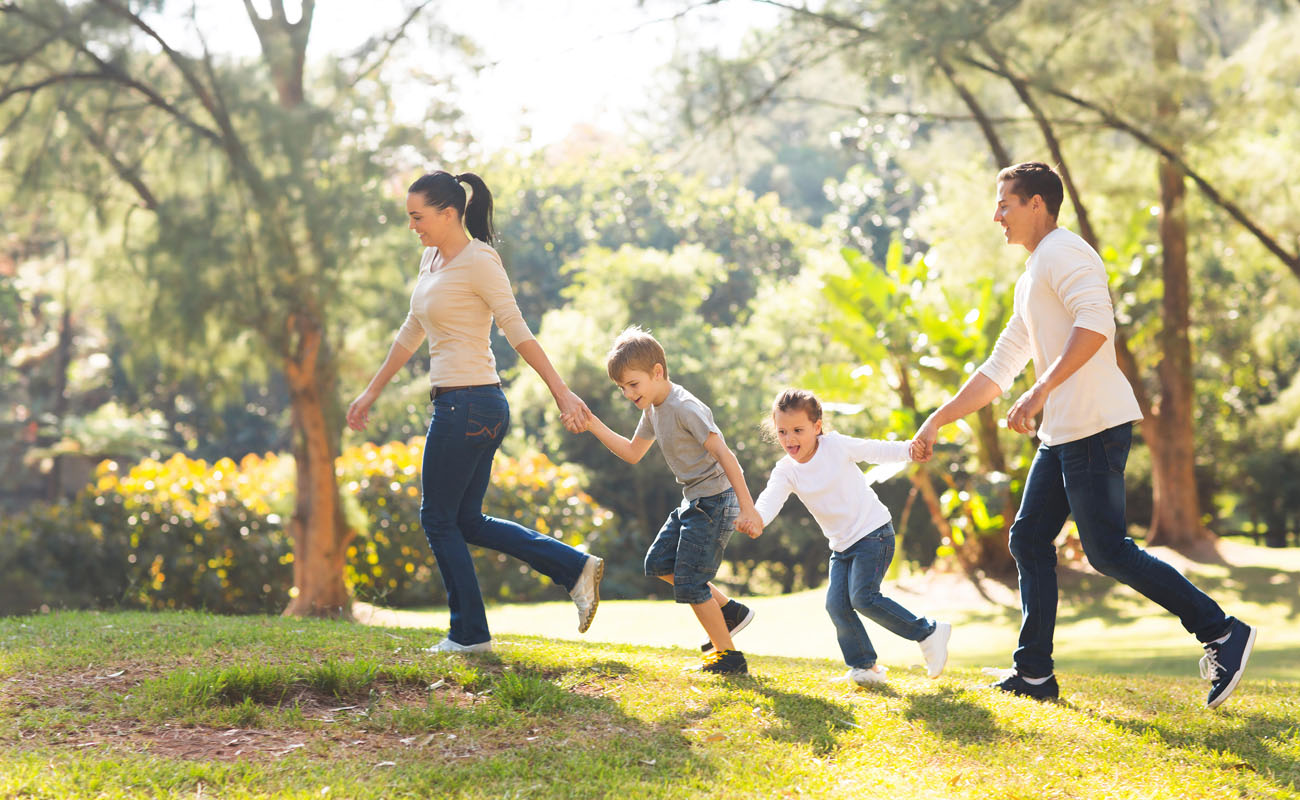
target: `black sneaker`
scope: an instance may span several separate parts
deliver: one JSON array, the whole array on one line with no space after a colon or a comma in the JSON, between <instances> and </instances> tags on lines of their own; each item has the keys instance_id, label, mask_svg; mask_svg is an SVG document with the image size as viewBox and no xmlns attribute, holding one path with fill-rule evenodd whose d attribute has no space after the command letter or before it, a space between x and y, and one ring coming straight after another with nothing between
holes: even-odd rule
<instances>
[{"instance_id":1,"label":"black sneaker","mask_svg":"<svg viewBox=\"0 0 1300 800\"><path fill-rule=\"evenodd\" d=\"M746 658L742 652L734 649L728 649L706 655L699 671L705 673L727 675L748 675Z\"/></svg>"},{"instance_id":2,"label":"black sneaker","mask_svg":"<svg viewBox=\"0 0 1300 800\"><path fill-rule=\"evenodd\" d=\"M755 613L752 609L731 598L721 609L729 634L733 636L745 628L753 620ZM714 647L711 641L707 641L701 645L702 653L707 654L713 651Z\"/></svg>"},{"instance_id":3,"label":"black sneaker","mask_svg":"<svg viewBox=\"0 0 1300 800\"><path fill-rule=\"evenodd\" d=\"M1234 691L1242 676L1255 642L1257 629L1234 619L1226 641L1219 643L1208 643L1204 645L1205 654L1200 661L1200 676L1211 681L1211 688L1206 701L1207 707L1213 709L1223 703Z\"/></svg>"},{"instance_id":4,"label":"black sneaker","mask_svg":"<svg viewBox=\"0 0 1300 800\"><path fill-rule=\"evenodd\" d=\"M1053 674L1047 680L1040 684L1030 683L1017 673L1013 673L994 684L990 687L1009 693L1042 701L1049 700L1057 700L1059 696L1059 686Z\"/></svg>"}]
</instances>

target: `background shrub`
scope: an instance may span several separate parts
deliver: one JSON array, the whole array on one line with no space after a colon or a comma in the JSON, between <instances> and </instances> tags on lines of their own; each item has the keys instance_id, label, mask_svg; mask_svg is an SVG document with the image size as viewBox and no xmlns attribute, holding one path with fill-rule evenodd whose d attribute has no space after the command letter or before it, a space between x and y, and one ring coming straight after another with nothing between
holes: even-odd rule
<instances>
[{"instance_id":1,"label":"background shrub","mask_svg":"<svg viewBox=\"0 0 1300 800\"><path fill-rule=\"evenodd\" d=\"M195 608L221 613L276 613L286 606L292 582L292 547L284 526L292 507L294 470L292 457L248 455L238 463L226 458L212 464L178 454L164 461L145 459L129 469L109 460L98 465L93 481L71 504L35 505L0 522L0 614L15 614L55 608L123 607L149 609ZM357 536L348 552L347 578L357 599L402 606L444 603L445 593L419 522L422 439L379 446L367 444L345 450L336 463L346 505ZM515 521L584 549L613 527L613 515L582 492L579 472L535 452L516 458L497 455L484 512ZM485 597L516 601L555 598L549 580L501 554L475 548L474 555Z\"/></svg>"}]
</instances>

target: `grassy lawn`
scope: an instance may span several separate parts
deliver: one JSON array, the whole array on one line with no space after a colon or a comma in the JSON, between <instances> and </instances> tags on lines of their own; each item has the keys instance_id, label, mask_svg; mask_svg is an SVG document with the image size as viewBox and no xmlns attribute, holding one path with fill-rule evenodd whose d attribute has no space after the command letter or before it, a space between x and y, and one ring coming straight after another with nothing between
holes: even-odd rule
<instances>
[{"instance_id":1,"label":"grassy lawn","mask_svg":"<svg viewBox=\"0 0 1300 800\"><path fill-rule=\"evenodd\" d=\"M964 602L956 590L906 598L920 613L942 613L958 624L950 670L937 681L922 677L914 645L880 633L881 659L892 667L888 687L868 690L826 680L841 672L817 593L757 600L760 617L737 641L750 655L752 676L724 680L682 672L697 660L693 623L670 603L605 603L586 642L510 632L541 613L562 636L572 637L572 606L493 609L498 652L476 657L436 656L422 652L443 630L190 613L67 613L0 621L0 797L734 797L1149 798L1153 797L1300 797L1299 565L1247 547L1228 565L1196 568L1197 578L1234 612L1263 628L1253 664L1237 694L1216 712L1203 710L1204 683L1194 676L1199 649L1163 613L1101 583L1066 588L1079 602L1062 608L1059 642L1063 703L1045 704L984 692L977 666L1008 664L1015 623L997 603ZM622 643L620 638L673 647Z\"/></svg>"}]
</instances>

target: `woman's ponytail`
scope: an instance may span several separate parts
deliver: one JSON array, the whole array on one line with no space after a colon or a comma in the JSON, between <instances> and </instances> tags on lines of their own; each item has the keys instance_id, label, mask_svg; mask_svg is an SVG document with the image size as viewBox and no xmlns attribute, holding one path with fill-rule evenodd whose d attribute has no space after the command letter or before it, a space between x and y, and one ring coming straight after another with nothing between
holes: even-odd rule
<instances>
[{"instance_id":1,"label":"woman's ponytail","mask_svg":"<svg viewBox=\"0 0 1300 800\"><path fill-rule=\"evenodd\" d=\"M471 172L465 172L455 176L456 180L470 186L470 195L464 213L465 225L471 236L491 245L494 237L492 218L493 214L493 201L491 193L482 178Z\"/></svg>"},{"instance_id":2,"label":"woman's ponytail","mask_svg":"<svg viewBox=\"0 0 1300 800\"><path fill-rule=\"evenodd\" d=\"M494 235L492 222L493 202L491 193L483 180L474 173L466 172L455 176L445 171L437 171L422 176L410 185L408 192L421 194L428 206L440 209L450 206L456 208L471 236L491 245ZM465 186L469 187L468 202Z\"/></svg>"}]
</instances>

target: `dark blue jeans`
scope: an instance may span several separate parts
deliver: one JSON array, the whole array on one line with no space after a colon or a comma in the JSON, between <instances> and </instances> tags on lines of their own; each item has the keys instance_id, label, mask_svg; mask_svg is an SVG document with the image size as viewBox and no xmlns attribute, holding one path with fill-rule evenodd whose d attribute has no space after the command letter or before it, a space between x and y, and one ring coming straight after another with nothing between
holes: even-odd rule
<instances>
[{"instance_id":1,"label":"dark blue jeans","mask_svg":"<svg viewBox=\"0 0 1300 800\"><path fill-rule=\"evenodd\" d=\"M469 646L490 640L484 606L469 546L484 547L514 556L569 591L576 583L588 556L566 544L506 520L483 515L482 503L490 478L493 458L508 428L511 411L499 386L486 386L446 392L436 398L423 456L421 522L445 584L450 612L450 640Z\"/></svg>"},{"instance_id":2,"label":"dark blue jeans","mask_svg":"<svg viewBox=\"0 0 1300 800\"><path fill-rule=\"evenodd\" d=\"M1132 423L1126 423L1079 440L1053 446L1041 445L1030 468L1018 514L1010 530L1009 546L1017 565L1023 617L1014 663L1021 675L1042 678L1053 673L1053 638L1058 597L1055 539L1072 513L1084 551L1093 568L1132 587L1178 617L1185 628L1203 643L1221 637L1232 624L1218 605L1171 566L1140 549L1126 532L1124 472L1132 439Z\"/></svg>"},{"instance_id":3,"label":"dark blue jeans","mask_svg":"<svg viewBox=\"0 0 1300 800\"><path fill-rule=\"evenodd\" d=\"M826 598L826 609L835 627L838 641L846 663L850 667L869 668L875 665L877 657L860 617L860 613L898 636L914 641L925 639L934 631L935 622L917 616L881 593L880 586L895 553L895 533L891 523L886 523L841 552L832 551L829 569L830 575Z\"/></svg>"}]
</instances>

